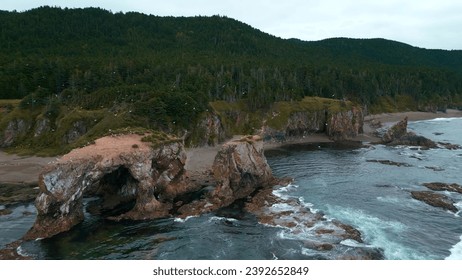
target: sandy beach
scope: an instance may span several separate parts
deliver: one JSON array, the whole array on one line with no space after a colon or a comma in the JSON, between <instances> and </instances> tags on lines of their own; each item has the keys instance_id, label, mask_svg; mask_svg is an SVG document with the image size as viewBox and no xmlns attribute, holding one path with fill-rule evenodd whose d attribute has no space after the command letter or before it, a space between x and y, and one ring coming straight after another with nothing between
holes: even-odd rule
<instances>
[{"instance_id":1,"label":"sandy beach","mask_svg":"<svg viewBox=\"0 0 462 280\"><path fill-rule=\"evenodd\" d=\"M56 160L56 158L45 157L25 156L20 156L16 155L8 154L0 150L0 184L35 184L38 180L38 176L45 165L52 161Z\"/></svg>"},{"instance_id":2,"label":"sandy beach","mask_svg":"<svg viewBox=\"0 0 462 280\"><path fill-rule=\"evenodd\" d=\"M21 156L13 155L0 151L0 184L32 184L38 182L38 177L43 167L48 163L57 159L55 158L46 158L31 156ZM462 117L462 111L448 109L446 113L412 112L388 113L366 116L364 123L364 134L360 135L353 140L367 142L372 142L378 140L372 134L377 124L387 125L401 120L407 116L410 121L426 120L437 118L445 118ZM186 148L187 153L186 170L191 173L201 173L210 169L216 154L221 146L214 147ZM282 143L278 142L265 143L265 149L275 149L284 145L310 143L332 142L326 135L320 134L314 134L306 137L287 141Z\"/></svg>"}]
</instances>

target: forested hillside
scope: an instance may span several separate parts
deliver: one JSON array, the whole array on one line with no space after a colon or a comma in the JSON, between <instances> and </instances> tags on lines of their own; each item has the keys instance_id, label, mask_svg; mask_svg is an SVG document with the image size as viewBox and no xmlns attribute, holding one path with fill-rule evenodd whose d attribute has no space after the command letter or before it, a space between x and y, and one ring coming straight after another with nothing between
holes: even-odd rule
<instances>
[{"instance_id":1,"label":"forested hillside","mask_svg":"<svg viewBox=\"0 0 462 280\"><path fill-rule=\"evenodd\" d=\"M200 115L211 109L210 102L219 100L231 102L244 101L252 111L268 108L276 101L296 101L311 96L345 99L364 105L372 112L412 109L431 110L462 106L462 51L428 50L382 39L354 39L338 38L312 42L301 41L296 39L284 40L262 32L244 23L223 16L203 17L160 17L135 13L114 13L97 8L69 9L43 7L24 12L0 11L0 99L21 99L18 108L46 116L52 120L75 108L92 112L88 118L101 119L102 109L125 115L124 121L156 129L188 129ZM4 105L3 112L12 108Z\"/></svg>"},{"instance_id":2,"label":"forested hillside","mask_svg":"<svg viewBox=\"0 0 462 280\"><path fill-rule=\"evenodd\" d=\"M89 102L87 94L96 98L105 95L104 100L123 97L117 95L118 87L129 87L136 92L154 91L150 95L164 94L168 91L179 91L202 103L207 100L232 100L248 98L256 107L277 100L299 99L304 96L348 98L367 104L373 103L382 96L410 95L415 101L422 102L441 97L448 101L462 91L462 51L426 50L387 40L331 39L315 42L307 42L295 40L283 40L264 33L236 20L220 16L183 18L149 16L137 13L112 13L98 8L78 9L64 9L44 7L21 13L0 12L0 98L21 98L39 89L50 94L63 94L67 97L86 96L80 102L101 106L100 102ZM141 91L136 86L146 86Z\"/></svg>"}]
</instances>

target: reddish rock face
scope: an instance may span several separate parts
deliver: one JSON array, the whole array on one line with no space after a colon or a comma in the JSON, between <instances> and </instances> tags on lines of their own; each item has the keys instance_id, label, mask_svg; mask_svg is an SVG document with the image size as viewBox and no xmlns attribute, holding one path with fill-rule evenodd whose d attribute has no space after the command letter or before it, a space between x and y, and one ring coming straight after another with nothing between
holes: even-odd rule
<instances>
[{"instance_id":1,"label":"reddish rock face","mask_svg":"<svg viewBox=\"0 0 462 280\"><path fill-rule=\"evenodd\" d=\"M249 136L235 141L231 141L223 145L215 158L213 169L214 178L218 184L212 195L212 200L214 204L218 204L222 207L230 204L237 199L247 197L259 188L271 185L274 181L274 177L263 153L263 142L260 136Z\"/></svg>"}]
</instances>

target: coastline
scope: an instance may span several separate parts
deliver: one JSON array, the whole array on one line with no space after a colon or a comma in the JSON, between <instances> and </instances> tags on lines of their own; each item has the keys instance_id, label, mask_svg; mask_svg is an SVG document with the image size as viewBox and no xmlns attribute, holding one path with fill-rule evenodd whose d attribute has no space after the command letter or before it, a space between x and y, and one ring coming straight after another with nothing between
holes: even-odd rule
<instances>
[{"instance_id":1,"label":"coastline","mask_svg":"<svg viewBox=\"0 0 462 280\"><path fill-rule=\"evenodd\" d=\"M37 184L39 175L43 167L49 163L56 160L56 157L50 157L46 158L33 156L21 156L8 154L0 150L0 185L24 185ZM367 142L373 142L379 139L371 134L377 128L374 128L377 124L386 125L402 120L407 116L409 121L428 120L438 118L451 118L458 117L462 118L462 111L458 110L447 110L447 113L439 112L435 113L425 112L411 112L385 113L374 115L369 115L364 118L364 123L363 127L364 133L350 140L352 141ZM184 168L192 175L199 175L211 169L215 156L220 148L220 146L214 146L210 147L186 148L187 160ZM289 145L317 143L332 143L333 141L323 134L314 134L301 138L296 138L281 142L264 142L264 150L277 149Z\"/></svg>"}]
</instances>

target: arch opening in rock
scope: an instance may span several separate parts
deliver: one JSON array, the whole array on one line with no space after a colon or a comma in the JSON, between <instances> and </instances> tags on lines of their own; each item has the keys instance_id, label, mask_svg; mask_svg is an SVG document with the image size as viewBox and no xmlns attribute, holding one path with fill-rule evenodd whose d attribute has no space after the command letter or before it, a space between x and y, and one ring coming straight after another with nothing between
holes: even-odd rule
<instances>
[{"instance_id":1,"label":"arch opening in rock","mask_svg":"<svg viewBox=\"0 0 462 280\"><path fill-rule=\"evenodd\" d=\"M128 168L124 166L120 166L111 172L106 174L99 180L92 184L92 185L84 194L85 198L95 197L96 199L89 202L86 207L86 211L94 215L100 215L104 217L112 217L120 215L132 210L135 205L138 185L139 183L133 176Z\"/></svg>"}]
</instances>

